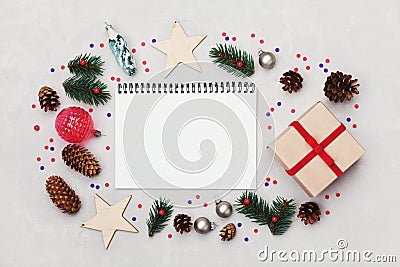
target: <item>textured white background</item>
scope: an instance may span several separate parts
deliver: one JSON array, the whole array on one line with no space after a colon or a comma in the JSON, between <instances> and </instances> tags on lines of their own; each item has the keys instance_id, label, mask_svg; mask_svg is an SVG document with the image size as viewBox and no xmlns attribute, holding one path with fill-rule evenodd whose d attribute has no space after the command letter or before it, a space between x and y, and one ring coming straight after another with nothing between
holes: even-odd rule
<instances>
[{"instance_id":1,"label":"textured white background","mask_svg":"<svg viewBox=\"0 0 400 267\"><path fill-rule=\"evenodd\" d=\"M400 261L398 237L400 233L397 199L400 182L399 151L400 115L398 104L400 83L398 74L400 38L400 2L396 1L313 1L63 1L3 1L0 5L0 83L0 165L2 213L0 223L0 266L245 266L268 265L257 260L256 252L268 244L271 249L320 249L336 248L337 238L346 238L351 249L369 249L378 254L396 254ZM360 127L351 131L368 152L345 176L326 191L332 198L327 201L321 196L315 199L324 210L329 209L332 215L322 217L321 222L311 227L305 227L296 219L288 232L282 237L272 237L266 228L259 227L237 213L227 220L218 219L212 207L176 211L191 213L192 218L202 215L215 219L220 226L229 222L243 222L234 241L227 243L220 242L216 232L201 236L193 233L187 236L176 236L171 226L151 240L147 238L145 222L151 199L141 192L117 191L111 188L103 189L104 182L113 183L113 151L106 152L105 145L113 143L112 120L106 119L105 113L113 110L113 103L96 109L93 115L97 128L112 132L101 140L91 141L88 146L104 164L104 172L94 182L103 186L99 193L112 204L132 193L133 198L125 214L127 218L135 215L138 219L134 224L141 232L137 234L117 232L108 251L104 251L100 232L79 228L80 223L94 215L93 189L89 188L89 181L63 166L59 153L64 144L56 135L52 126L55 114L30 109L31 104L36 102L37 91L44 83L57 88L65 106L69 103L59 86L68 73L60 73L59 66L78 53L88 51L89 42L99 43L107 41L103 26L104 19L110 21L127 37L130 44L138 48L140 40L164 39L169 36L171 24L175 18L194 29L190 34L207 33L208 37L195 53L199 60L207 60L207 51L220 37L222 30L238 37L238 43L256 55L257 41L248 39L251 31L266 39L265 49L281 46L277 67L269 72L258 68L254 79L264 86L263 90L271 104L280 99L284 105L275 115L277 133L282 131L287 123L319 99L327 103L321 89L326 76L316 65L326 57L331 57L330 69L352 73L361 83L361 95L350 103L328 106L342 121L349 115ZM81 211L73 218L61 214L51 204L44 190L44 180L52 173L62 175L80 194L83 204ZM278 164L274 164L271 176L279 181L276 187L261 188L259 193L268 200L279 194L295 198L298 203L309 200L298 186L285 175ZM297 95L288 95L279 90L278 79L283 70L299 66L305 79L305 89ZM162 70L165 58L161 53L148 47L137 57L149 60L153 72ZM101 53L107 61L106 69L112 68L113 72L108 72L104 79L115 73L122 77L111 58L107 47ZM56 164L48 163L52 154L42 149L50 136L54 137ZM305 65L293 56L298 52L307 55L313 70L309 72L304 71ZM35 157L42 156L46 171L40 172ZM36 122L43 128L38 134L31 129ZM233 192L226 199L233 201L241 192ZM140 65L140 79L148 79ZM52 76L49 71L52 65L58 71ZM293 116L289 111L292 106L298 111ZM360 110L354 110L353 106L356 102L360 104ZM245 236L251 238L249 243L242 242ZM137 203L143 203L143 209L137 209ZM258 234L253 234L253 227L260 230ZM168 233L173 233L173 240L166 237ZM343 195L339 198L334 196L337 191Z\"/></svg>"}]
</instances>

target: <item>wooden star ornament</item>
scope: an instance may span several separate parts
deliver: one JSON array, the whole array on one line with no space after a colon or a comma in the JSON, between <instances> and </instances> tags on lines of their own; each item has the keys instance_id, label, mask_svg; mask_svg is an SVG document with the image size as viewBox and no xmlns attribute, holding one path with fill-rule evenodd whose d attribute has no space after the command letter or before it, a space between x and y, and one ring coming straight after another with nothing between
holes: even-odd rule
<instances>
[{"instance_id":1,"label":"wooden star ornament","mask_svg":"<svg viewBox=\"0 0 400 267\"><path fill-rule=\"evenodd\" d=\"M166 67L165 76L166 77L173 71L178 64L182 63L198 71L201 71L201 68L197 62L193 54L193 50L205 39L206 35L202 35L190 37L186 35L186 34L181 26L178 21L175 21L172 27L172 33L170 39L156 42L151 45L161 51L167 55Z\"/></svg>"},{"instance_id":2,"label":"wooden star ornament","mask_svg":"<svg viewBox=\"0 0 400 267\"><path fill-rule=\"evenodd\" d=\"M130 232L136 233L139 231L129 222L123 216L123 214L132 197L133 196L129 196L116 204L112 206L105 201L99 195L95 194L96 215L81 225L82 227L97 230L102 232L105 249L109 249L108 248L117 230L125 231Z\"/></svg>"}]
</instances>

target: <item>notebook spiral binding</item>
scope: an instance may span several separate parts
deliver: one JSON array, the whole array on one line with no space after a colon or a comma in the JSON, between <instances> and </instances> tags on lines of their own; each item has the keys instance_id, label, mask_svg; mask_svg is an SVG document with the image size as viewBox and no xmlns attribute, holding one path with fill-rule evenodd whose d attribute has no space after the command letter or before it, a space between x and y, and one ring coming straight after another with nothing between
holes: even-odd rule
<instances>
[{"instance_id":1,"label":"notebook spiral binding","mask_svg":"<svg viewBox=\"0 0 400 267\"><path fill-rule=\"evenodd\" d=\"M229 82L202 82L180 83L118 83L118 94L134 94L132 93L141 94L145 94L166 93L164 94L172 93L176 94L177 93L255 93L255 84L251 82L238 82L233 81Z\"/></svg>"}]
</instances>

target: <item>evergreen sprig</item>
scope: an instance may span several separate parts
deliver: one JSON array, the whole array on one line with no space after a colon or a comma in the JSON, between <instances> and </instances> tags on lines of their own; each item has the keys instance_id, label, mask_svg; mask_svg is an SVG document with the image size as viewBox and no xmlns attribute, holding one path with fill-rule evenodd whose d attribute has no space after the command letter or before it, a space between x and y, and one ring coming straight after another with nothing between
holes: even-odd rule
<instances>
[{"instance_id":1,"label":"evergreen sprig","mask_svg":"<svg viewBox=\"0 0 400 267\"><path fill-rule=\"evenodd\" d=\"M296 205L293 199L289 200L279 196L269 205L264 199L260 197L255 193L246 191L235 201L235 204L237 212L243 214L254 222L258 223L260 225L267 225L271 231L272 235L281 235L287 231L291 224L292 220L291 220L295 213Z\"/></svg>"},{"instance_id":2,"label":"evergreen sprig","mask_svg":"<svg viewBox=\"0 0 400 267\"><path fill-rule=\"evenodd\" d=\"M104 63L101 58L100 56L93 56L90 54L83 54L85 55L80 54L73 59L69 61L68 66L70 73L77 75L92 77L96 77L98 75L103 75L103 71L104 69L102 67ZM84 63L86 64L81 64L82 61L86 62Z\"/></svg>"},{"instance_id":3,"label":"evergreen sprig","mask_svg":"<svg viewBox=\"0 0 400 267\"><path fill-rule=\"evenodd\" d=\"M245 51L243 51L231 45L227 46L226 44L222 45L223 44L216 44L216 47L213 47L209 52L209 56L214 59L213 62L223 69L232 74L236 76L241 77L251 76L255 72L254 65L254 60L251 54ZM237 64L239 61L242 62L242 66L240 68Z\"/></svg>"},{"instance_id":4,"label":"evergreen sprig","mask_svg":"<svg viewBox=\"0 0 400 267\"><path fill-rule=\"evenodd\" d=\"M105 104L111 97L110 91L106 91L107 85L102 82L94 77L80 76L74 76L69 78L65 80L62 84L68 97L75 100L88 104L93 105ZM96 87L100 90L97 94L94 92Z\"/></svg>"},{"instance_id":5,"label":"evergreen sprig","mask_svg":"<svg viewBox=\"0 0 400 267\"><path fill-rule=\"evenodd\" d=\"M166 226L172 214L173 210L173 206L168 200L160 198L159 200L155 200L149 212L149 217L146 221L146 222L148 229L148 233L149 237L151 237L156 233L158 233L162 231ZM163 214L159 214L161 210L163 210Z\"/></svg>"}]
</instances>

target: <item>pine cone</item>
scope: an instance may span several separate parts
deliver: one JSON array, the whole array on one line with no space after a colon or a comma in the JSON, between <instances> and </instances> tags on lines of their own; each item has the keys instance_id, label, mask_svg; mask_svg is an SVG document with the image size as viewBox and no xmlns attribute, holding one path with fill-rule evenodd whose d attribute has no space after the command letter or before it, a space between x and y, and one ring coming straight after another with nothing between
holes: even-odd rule
<instances>
[{"instance_id":1,"label":"pine cone","mask_svg":"<svg viewBox=\"0 0 400 267\"><path fill-rule=\"evenodd\" d=\"M336 73L332 72L330 76L326 80L324 89L325 95L330 101L334 101L335 103L339 102L343 102L345 99L350 100L355 94L359 94L358 88L360 86L357 79L352 80L352 75L348 74L344 74L338 70Z\"/></svg>"},{"instance_id":2,"label":"pine cone","mask_svg":"<svg viewBox=\"0 0 400 267\"><path fill-rule=\"evenodd\" d=\"M176 231L180 233L181 234L183 234L183 232L187 232L188 233L190 232L190 228L193 224L191 222L191 217L185 214L179 214L175 216L173 225Z\"/></svg>"},{"instance_id":3,"label":"pine cone","mask_svg":"<svg viewBox=\"0 0 400 267\"><path fill-rule=\"evenodd\" d=\"M287 73L286 71L280 79L280 83L284 85L282 88L284 91L288 91L289 93L296 92L302 88L302 84L303 80L302 76L297 72L295 72L291 70L287 71Z\"/></svg>"},{"instance_id":4,"label":"pine cone","mask_svg":"<svg viewBox=\"0 0 400 267\"><path fill-rule=\"evenodd\" d=\"M43 86L39 91L38 95L39 97L39 102L42 110L44 108L45 113L49 110L53 111L57 111L57 108L60 104L59 97L56 91L51 88L47 86Z\"/></svg>"},{"instance_id":5,"label":"pine cone","mask_svg":"<svg viewBox=\"0 0 400 267\"><path fill-rule=\"evenodd\" d=\"M313 202L306 202L299 207L299 212L297 216L299 218L303 221L306 226L308 223L312 224L317 221L320 221L320 217L321 213L320 209L317 203Z\"/></svg>"},{"instance_id":6,"label":"pine cone","mask_svg":"<svg viewBox=\"0 0 400 267\"><path fill-rule=\"evenodd\" d=\"M50 176L46 181L46 189L53 203L64 213L73 214L79 211L81 204L80 200L78 195L76 195L74 190L65 182L65 180L58 176Z\"/></svg>"},{"instance_id":7,"label":"pine cone","mask_svg":"<svg viewBox=\"0 0 400 267\"><path fill-rule=\"evenodd\" d=\"M68 144L62 151L62 158L65 162L66 165L88 177L92 177L98 175L101 171L101 167L98 161L93 154L83 147L73 144Z\"/></svg>"},{"instance_id":8,"label":"pine cone","mask_svg":"<svg viewBox=\"0 0 400 267\"><path fill-rule=\"evenodd\" d=\"M236 233L236 228L234 224L232 223L228 223L230 224L225 225L220 232L219 236L220 236L222 241L228 241L234 238Z\"/></svg>"}]
</instances>

